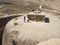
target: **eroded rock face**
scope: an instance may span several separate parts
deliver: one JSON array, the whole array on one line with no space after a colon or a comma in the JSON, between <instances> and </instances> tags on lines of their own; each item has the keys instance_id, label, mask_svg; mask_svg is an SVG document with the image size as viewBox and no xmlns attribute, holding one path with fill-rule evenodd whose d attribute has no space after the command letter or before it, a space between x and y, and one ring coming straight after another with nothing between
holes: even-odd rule
<instances>
[{"instance_id":1,"label":"eroded rock face","mask_svg":"<svg viewBox=\"0 0 60 45\"><path fill-rule=\"evenodd\" d=\"M8 22L5 28L5 31L4 31L2 44L5 45L16 45L14 44L19 45L35 45L39 43L40 42L47 40L51 38L60 38L60 19L56 16L48 14L44 15L47 17L48 17L50 22L48 23L43 22L45 21L41 22L33 22L35 21L27 22L25 24L24 20L24 16L18 17L17 16L17 21L15 18ZM14 24L17 23L16 25Z\"/></svg>"}]
</instances>

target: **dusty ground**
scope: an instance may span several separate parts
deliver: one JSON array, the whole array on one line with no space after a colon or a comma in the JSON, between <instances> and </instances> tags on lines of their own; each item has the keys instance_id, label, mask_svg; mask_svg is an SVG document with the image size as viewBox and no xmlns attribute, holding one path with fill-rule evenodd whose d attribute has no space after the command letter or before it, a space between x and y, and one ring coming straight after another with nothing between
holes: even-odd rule
<instances>
[{"instance_id":1,"label":"dusty ground","mask_svg":"<svg viewBox=\"0 0 60 45\"><path fill-rule=\"evenodd\" d=\"M42 7L43 9L47 9L47 10L44 10L48 12L48 11L50 12L50 10L53 10L53 11L51 11L52 12L60 14L59 12L60 12L60 6L59 5L60 5L60 0L32 0L31 2L30 0L0 0L0 5L2 5L0 6L0 13L3 13L3 14L15 14L16 13L17 14L17 13L23 13L24 12L25 13L25 12L28 12L31 11L32 9L37 9L42 4L44 6ZM55 12L54 11L55 11Z\"/></svg>"}]
</instances>

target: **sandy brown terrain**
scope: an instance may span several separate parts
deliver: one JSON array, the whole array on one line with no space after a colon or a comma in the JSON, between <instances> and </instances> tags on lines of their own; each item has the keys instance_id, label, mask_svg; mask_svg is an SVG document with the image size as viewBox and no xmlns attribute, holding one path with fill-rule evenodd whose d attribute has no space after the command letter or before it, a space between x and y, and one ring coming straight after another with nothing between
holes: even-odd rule
<instances>
[{"instance_id":1,"label":"sandy brown terrain","mask_svg":"<svg viewBox=\"0 0 60 45\"><path fill-rule=\"evenodd\" d=\"M54 13L54 15L60 15L60 5L59 7L60 3L60 0L31 0L33 1L29 0L0 0L0 16L3 16L7 14L13 14L24 13L29 12L33 9L37 9L41 4L43 5L42 8L41 12L42 11L46 11L47 12ZM0 28L0 32L4 31L3 30L4 26L1 26ZM0 33L1 36L2 33ZM1 39L1 38L0 37L0 39ZM0 40L0 42L1 42L1 41Z\"/></svg>"},{"instance_id":2,"label":"sandy brown terrain","mask_svg":"<svg viewBox=\"0 0 60 45\"><path fill-rule=\"evenodd\" d=\"M31 2L30 0L0 0L0 5L2 5L2 7L0 7L0 13L4 13L4 14L11 14L11 13L14 14L14 13L22 13L22 12L28 12L31 11L32 9L37 9L42 4L44 6L42 7L44 11L47 11L47 12L49 11L50 12L49 10L53 10L53 11L51 11L52 12L60 14L59 12L60 12L60 6L59 5L60 5L60 0L32 0ZM47 10L44 10L44 9L47 9ZM54 12L55 11L55 12Z\"/></svg>"}]
</instances>

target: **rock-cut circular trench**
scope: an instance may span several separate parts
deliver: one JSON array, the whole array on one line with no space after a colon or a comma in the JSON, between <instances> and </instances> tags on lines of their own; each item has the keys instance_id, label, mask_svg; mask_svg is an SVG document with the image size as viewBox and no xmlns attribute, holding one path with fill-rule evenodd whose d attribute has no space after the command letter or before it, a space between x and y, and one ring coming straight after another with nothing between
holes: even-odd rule
<instances>
[{"instance_id":1,"label":"rock-cut circular trench","mask_svg":"<svg viewBox=\"0 0 60 45\"><path fill-rule=\"evenodd\" d=\"M43 42L52 38L60 38L60 18L59 20L58 16L51 15L47 14L49 15L46 14L46 15L49 19L50 22L49 23L41 22L37 22L33 21L29 22L24 22L24 16L21 16L13 19L9 21L6 25L3 35L2 45L36 45L40 43L41 42Z\"/></svg>"}]
</instances>

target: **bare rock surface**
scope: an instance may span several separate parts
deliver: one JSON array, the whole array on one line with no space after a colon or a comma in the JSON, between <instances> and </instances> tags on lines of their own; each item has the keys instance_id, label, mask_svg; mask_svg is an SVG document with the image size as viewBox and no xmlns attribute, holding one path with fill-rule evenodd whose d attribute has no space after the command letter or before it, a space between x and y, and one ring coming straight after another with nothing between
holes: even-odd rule
<instances>
[{"instance_id":1,"label":"bare rock surface","mask_svg":"<svg viewBox=\"0 0 60 45\"><path fill-rule=\"evenodd\" d=\"M49 18L50 22L51 23L40 22L36 22L32 21L30 24L29 22L27 23L24 22L24 18L23 17L25 16L17 17L17 20L15 20L15 18L8 22L5 28L5 30L3 36L3 40L2 44L5 45L3 44L8 45L13 45L13 42L17 42L14 44L21 45L35 45L39 43L40 42L42 42L51 38L60 38L60 18L59 20L58 16L55 16L48 13L46 13L46 16ZM15 22L19 24L15 25L14 24Z\"/></svg>"},{"instance_id":2,"label":"bare rock surface","mask_svg":"<svg viewBox=\"0 0 60 45\"><path fill-rule=\"evenodd\" d=\"M36 45L60 45L60 38L54 38L47 40L39 43Z\"/></svg>"}]
</instances>

